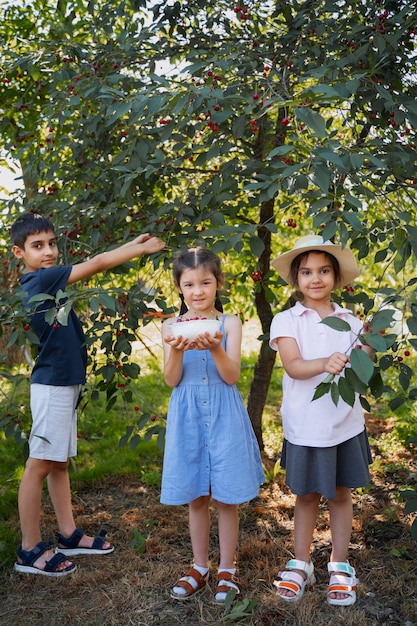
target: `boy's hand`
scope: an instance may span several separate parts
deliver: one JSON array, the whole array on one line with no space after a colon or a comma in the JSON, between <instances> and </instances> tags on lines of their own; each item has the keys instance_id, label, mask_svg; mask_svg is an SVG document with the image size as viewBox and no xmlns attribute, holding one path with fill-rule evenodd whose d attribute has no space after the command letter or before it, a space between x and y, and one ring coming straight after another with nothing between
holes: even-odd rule
<instances>
[{"instance_id":1,"label":"boy's hand","mask_svg":"<svg viewBox=\"0 0 417 626\"><path fill-rule=\"evenodd\" d=\"M146 233L140 235L131 242L132 245L141 245L144 254L149 254L160 251L164 248L166 244L162 240L155 236L152 236Z\"/></svg>"}]
</instances>

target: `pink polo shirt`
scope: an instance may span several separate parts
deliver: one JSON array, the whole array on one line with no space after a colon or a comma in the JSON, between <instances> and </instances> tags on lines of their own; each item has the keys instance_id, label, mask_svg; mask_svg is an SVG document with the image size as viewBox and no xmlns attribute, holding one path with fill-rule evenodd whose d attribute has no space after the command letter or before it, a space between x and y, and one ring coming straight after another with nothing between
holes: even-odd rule
<instances>
[{"instance_id":1,"label":"pink polo shirt","mask_svg":"<svg viewBox=\"0 0 417 626\"><path fill-rule=\"evenodd\" d=\"M328 374L323 373L306 380L297 380L284 373L283 380L283 399L281 410L285 438L292 444L313 447L330 447L343 442L361 433L364 429L364 416L358 395L352 408L340 397L336 407L329 393L316 400L312 400L316 387ZM337 331L324 324L320 324L321 319L317 312L303 306L299 301L294 307L279 313L273 318L270 331L270 347L278 351L276 338L291 337L297 340L302 358L307 360L326 357L337 351L343 353L347 351L362 327L361 322L349 311L334 303L334 315L343 319L351 326L353 332ZM358 339L355 344L361 344Z\"/></svg>"}]
</instances>

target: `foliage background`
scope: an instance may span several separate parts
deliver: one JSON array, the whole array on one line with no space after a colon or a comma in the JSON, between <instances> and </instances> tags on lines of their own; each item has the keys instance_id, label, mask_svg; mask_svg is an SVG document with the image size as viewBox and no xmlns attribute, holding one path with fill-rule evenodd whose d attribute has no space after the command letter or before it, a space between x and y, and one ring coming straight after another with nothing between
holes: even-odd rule
<instances>
[{"instance_id":1,"label":"foliage background","mask_svg":"<svg viewBox=\"0 0 417 626\"><path fill-rule=\"evenodd\" d=\"M31 344L14 283L19 268L11 261L6 229L20 210L35 210L51 217L61 238L63 262L75 262L146 230L167 240L167 253L154 258L151 265L123 267L117 277L104 276L70 294L89 328L91 373L101 379L91 394L104 393L110 406L120 394L130 403L129 381L141 375L139 366L131 361L131 343L151 316L171 314L174 303L167 273L173 253L181 247L204 243L223 256L228 279L226 296L242 318L258 315L263 338L248 398L248 408L259 442L263 446L261 420L275 358L266 341L272 317L293 295L269 266L272 257L310 229L354 249L362 266L362 281L341 291L339 298L365 319L388 303L399 311L399 323L387 325L391 340L380 342L373 375L355 383L358 390L389 399L393 410L406 405L414 418L415 382L403 355L414 350L417 319L414 275L417 244L416 216L416 2L393 0L343 2L327 0L249 2L233 5L223 1L159 2L100 0L94 3L60 0L54 4L33 0L25 6L6 2L1 6L1 100L0 141L4 157L12 156L22 169L24 189L3 203L1 327L5 337L4 376L10 374L6 354L12 346ZM18 414L10 410L1 420L8 433L19 434Z\"/></svg>"}]
</instances>

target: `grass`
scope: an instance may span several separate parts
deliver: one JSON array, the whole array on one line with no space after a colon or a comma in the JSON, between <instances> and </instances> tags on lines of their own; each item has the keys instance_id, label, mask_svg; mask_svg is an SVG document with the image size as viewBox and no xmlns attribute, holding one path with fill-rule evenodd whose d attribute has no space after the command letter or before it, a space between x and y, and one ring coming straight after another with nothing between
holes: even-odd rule
<instances>
[{"instance_id":1,"label":"grass","mask_svg":"<svg viewBox=\"0 0 417 626\"><path fill-rule=\"evenodd\" d=\"M187 507L166 507L159 503L162 454L154 439L134 447L119 447L120 438L146 411L158 417L156 423L162 426L170 393L156 364L149 362L132 386L133 402L126 406L120 401L108 412L102 397L86 406L79 422L79 453L71 473L74 513L78 523L91 533L103 526L118 549L107 557L77 559L78 571L63 581L17 575L11 570L20 533L17 512L17 492L24 465L22 450L13 439L0 439L0 607L0 625L18 623L24 626L40 626L47 620L51 626L65 622L80 626L163 626L218 626L235 623L257 626L288 625L373 626L388 621L395 626L417 625L417 545L410 535L411 519L404 518L403 505L398 497L398 488L410 482L417 467L412 450L399 438L395 419L382 401L375 406L375 416L368 419L370 439L375 459L372 486L354 493L354 523L351 546L352 560L362 581L358 603L350 609L328 607L324 600L327 581L326 564L329 557L330 540L326 502L321 505L313 546L313 557L317 570L318 584L296 605L283 605L276 600L272 583L277 571L285 564L293 550L293 499L276 464L282 440L282 430L279 417L282 369L276 367L263 416L265 451L263 458L268 480L257 499L240 507L241 528L238 559L241 584L246 593L226 611L210 603L208 594L190 603L180 604L170 601L167 589L189 562L191 551L188 532ZM255 355L243 358L239 388L244 398L248 395ZM42 526L46 539L57 530L54 515L45 492ZM216 511L213 507L213 530L210 540L210 559L214 565L218 558L218 544L215 529ZM27 400L23 384L15 396L16 403L23 405ZM19 594L14 593L19 583Z\"/></svg>"},{"instance_id":2,"label":"grass","mask_svg":"<svg viewBox=\"0 0 417 626\"><path fill-rule=\"evenodd\" d=\"M78 441L78 453L70 468L72 489L78 490L95 481L101 481L108 477L115 477L134 474L140 476L143 484L159 487L160 483L162 459L163 455L153 440L146 442L142 440L138 446L132 449L128 444L120 448L120 441L127 429L138 422L143 412L151 412L157 417L155 425L164 426L170 390L164 382L162 373L156 362L150 359L144 369L144 374L130 384L134 401L126 405L121 399L108 412L103 392L97 400L87 402L79 416ZM0 562L6 557L4 551L8 552L7 546L10 542L10 519L16 518L18 488L24 468L24 448L13 439L6 439L3 431L0 435L0 474L2 478L0 489ZM280 392L279 377L273 377L265 410L265 422L271 434L271 440L278 451L281 428L275 418ZM244 398L248 395L255 359L255 355L242 359L242 375L238 386ZM28 384L24 386L20 384L19 390L14 393L13 402L22 408L28 403Z\"/></svg>"}]
</instances>

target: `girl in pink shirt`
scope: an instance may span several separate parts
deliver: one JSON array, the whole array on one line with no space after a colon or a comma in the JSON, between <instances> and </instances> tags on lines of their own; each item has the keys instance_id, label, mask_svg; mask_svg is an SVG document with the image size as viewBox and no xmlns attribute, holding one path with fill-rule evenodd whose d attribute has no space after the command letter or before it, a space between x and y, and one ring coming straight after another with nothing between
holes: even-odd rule
<instances>
[{"instance_id":1,"label":"girl in pink shirt","mask_svg":"<svg viewBox=\"0 0 417 626\"><path fill-rule=\"evenodd\" d=\"M328 499L332 545L329 567L330 579L327 597L328 604L349 606L355 603L357 580L354 569L347 561L353 514L351 489L366 486L370 481L368 465L372 462L362 408L357 394L352 407L340 398L336 407L328 393L313 401L315 388L329 374L340 375L349 362L349 353L353 346L361 344L358 338L362 325L356 317L331 301L332 291L351 282L358 274L355 258L350 250L323 240L320 236L309 235L297 241L293 249L274 260L273 264L285 281L295 287L303 299L290 309L277 314L272 321L270 335L270 346L279 352L284 369L282 413L284 436L281 464L286 470L286 483L296 496L294 522L295 558L290 560L275 582L278 596L285 601L292 602L301 599L307 584L315 583L314 567L310 555L311 545L321 496ZM352 331L340 332L319 321L329 316L336 316L349 323Z\"/></svg>"}]
</instances>

